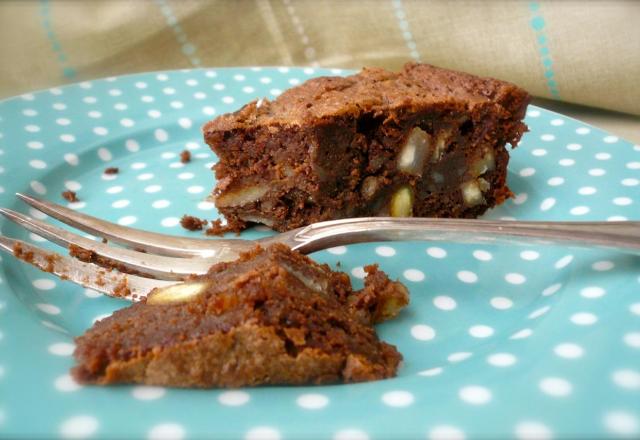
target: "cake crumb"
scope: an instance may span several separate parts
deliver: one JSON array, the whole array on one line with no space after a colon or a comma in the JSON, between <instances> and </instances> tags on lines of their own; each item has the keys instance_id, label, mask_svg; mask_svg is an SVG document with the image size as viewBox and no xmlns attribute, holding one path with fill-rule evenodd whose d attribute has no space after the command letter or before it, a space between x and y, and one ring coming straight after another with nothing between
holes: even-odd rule
<instances>
[{"instance_id":1,"label":"cake crumb","mask_svg":"<svg viewBox=\"0 0 640 440\"><path fill-rule=\"evenodd\" d=\"M208 222L206 219L200 219L200 218L184 214L181 219L180 223L183 228L190 231L202 230L203 228Z\"/></svg>"},{"instance_id":2,"label":"cake crumb","mask_svg":"<svg viewBox=\"0 0 640 440\"><path fill-rule=\"evenodd\" d=\"M180 154L180 159L182 163L189 163L191 160L191 155L190 151L186 150L183 150Z\"/></svg>"},{"instance_id":3,"label":"cake crumb","mask_svg":"<svg viewBox=\"0 0 640 440\"><path fill-rule=\"evenodd\" d=\"M238 235L243 230L246 228L246 223L242 222L235 223L223 225L221 219L217 219L210 222L211 226L205 230L205 234L215 236L221 236L228 232L234 232Z\"/></svg>"},{"instance_id":4,"label":"cake crumb","mask_svg":"<svg viewBox=\"0 0 640 440\"><path fill-rule=\"evenodd\" d=\"M113 174L118 174L119 172L119 168L115 167L109 167L104 170L104 174L112 175Z\"/></svg>"},{"instance_id":5,"label":"cake crumb","mask_svg":"<svg viewBox=\"0 0 640 440\"><path fill-rule=\"evenodd\" d=\"M68 190L69 191L66 191L62 192L62 197L68 201L71 202L78 202L79 200L77 196L76 192Z\"/></svg>"}]
</instances>

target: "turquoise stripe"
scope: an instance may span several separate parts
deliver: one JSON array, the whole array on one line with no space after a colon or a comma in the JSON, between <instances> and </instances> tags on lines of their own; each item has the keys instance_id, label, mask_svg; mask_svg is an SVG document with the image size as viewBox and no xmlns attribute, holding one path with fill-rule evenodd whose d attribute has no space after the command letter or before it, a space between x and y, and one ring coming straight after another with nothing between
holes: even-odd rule
<instances>
[{"instance_id":1,"label":"turquoise stripe","mask_svg":"<svg viewBox=\"0 0 640 440\"><path fill-rule=\"evenodd\" d=\"M183 54L190 62L193 66L198 67L201 65L201 61L199 57L196 56L197 49L195 45L189 42L186 34L180 25L176 23L179 22L172 9L166 0L155 0L156 5L157 5L165 18L166 24L173 30L176 39L181 46L181 50Z\"/></svg>"},{"instance_id":2,"label":"turquoise stripe","mask_svg":"<svg viewBox=\"0 0 640 440\"><path fill-rule=\"evenodd\" d=\"M69 79L75 79L77 72L73 67L69 66L67 61L68 59L60 42L57 37L55 32L52 27L50 9L50 0L40 0L40 8L41 24L54 52L62 70L63 76Z\"/></svg>"},{"instance_id":3,"label":"turquoise stripe","mask_svg":"<svg viewBox=\"0 0 640 440\"><path fill-rule=\"evenodd\" d=\"M535 33L537 42L539 47L540 61L544 70L544 75L550 94L555 98L560 98L560 95L557 82L553 78L555 75L553 69L553 62L550 49L548 45L548 38L545 33L546 23L540 9L540 4L537 2L529 2L529 9L533 15L529 23L530 27Z\"/></svg>"}]
</instances>

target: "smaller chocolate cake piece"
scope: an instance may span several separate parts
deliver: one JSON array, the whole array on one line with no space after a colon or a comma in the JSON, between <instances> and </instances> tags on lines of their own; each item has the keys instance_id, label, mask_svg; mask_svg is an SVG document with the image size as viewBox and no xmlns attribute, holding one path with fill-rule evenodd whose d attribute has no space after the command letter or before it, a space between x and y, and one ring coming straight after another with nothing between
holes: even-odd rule
<instances>
[{"instance_id":1,"label":"smaller chocolate cake piece","mask_svg":"<svg viewBox=\"0 0 640 440\"><path fill-rule=\"evenodd\" d=\"M375 266L366 266L365 288L353 292L348 276L317 263L283 245L274 245L264 249L258 247L232 262L213 265L206 275L194 277L184 283L152 291L146 299L97 322L82 336L76 339L75 356L78 364L71 372L80 383L106 384L129 383L182 387L233 387L269 384L316 384L369 381L395 376L402 357L394 347L378 339L373 324L396 316L408 302L408 291L401 283L392 281Z\"/></svg>"}]
</instances>

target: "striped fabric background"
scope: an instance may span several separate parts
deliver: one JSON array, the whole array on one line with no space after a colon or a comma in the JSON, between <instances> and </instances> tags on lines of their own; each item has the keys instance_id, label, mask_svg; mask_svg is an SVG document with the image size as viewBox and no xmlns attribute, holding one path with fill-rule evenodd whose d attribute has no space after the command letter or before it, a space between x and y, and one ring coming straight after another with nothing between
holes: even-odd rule
<instances>
[{"instance_id":1,"label":"striped fabric background","mask_svg":"<svg viewBox=\"0 0 640 440\"><path fill-rule=\"evenodd\" d=\"M0 0L0 33L2 38L0 72L0 98L36 89L94 78L145 71L207 66L300 65L352 68L379 66L396 69L406 61L415 60L512 81L524 87L537 96L640 114L640 25L640 2L615 0L588 1L529 1L313 0L98 0L90 1L60 0L20 1Z\"/></svg>"}]
</instances>

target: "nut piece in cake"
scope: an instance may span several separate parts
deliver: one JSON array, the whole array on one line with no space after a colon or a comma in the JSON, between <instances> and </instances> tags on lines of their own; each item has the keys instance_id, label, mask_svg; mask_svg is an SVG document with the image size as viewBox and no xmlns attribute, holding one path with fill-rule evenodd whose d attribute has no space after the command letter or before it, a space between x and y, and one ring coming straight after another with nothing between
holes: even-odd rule
<instances>
[{"instance_id":1,"label":"nut piece in cake","mask_svg":"<svg viewBox=\"0 0 640 440\"><path fill-rule=\"evenodd\" d=\"M97 322L83 335L76 339L75 357L78 365L72 370L73 377L81 383L101 384L132 383L180 387L232 387L277 384L318 384L377 380L395 376L402 357L395 347L378 339L373 324L395 317L409 302L408 290L401 283L391 280L375 266L367 266L364 289L353 291L347 274L331 271L327 265L321 265L283 245L273 245L265 249L257 247L235 261L213 265L206 275L193 277L185 282L152 291L145 300L118 311L111 316Z\"/></svg>"}]
</instances>

